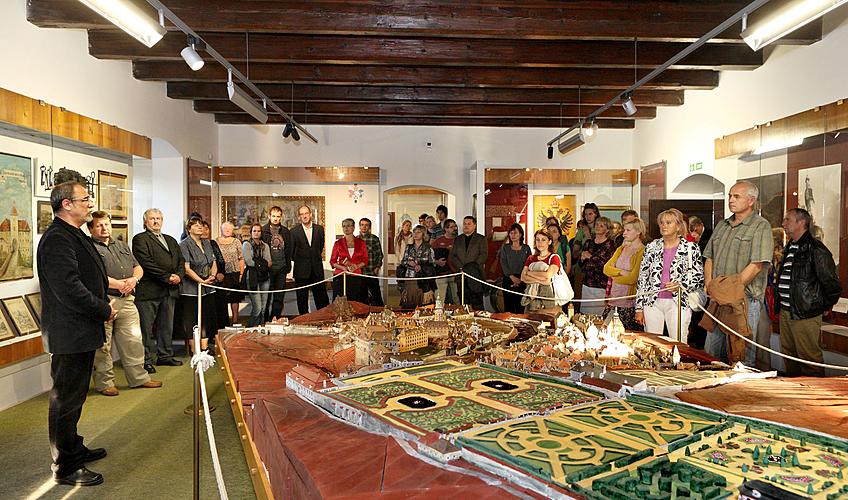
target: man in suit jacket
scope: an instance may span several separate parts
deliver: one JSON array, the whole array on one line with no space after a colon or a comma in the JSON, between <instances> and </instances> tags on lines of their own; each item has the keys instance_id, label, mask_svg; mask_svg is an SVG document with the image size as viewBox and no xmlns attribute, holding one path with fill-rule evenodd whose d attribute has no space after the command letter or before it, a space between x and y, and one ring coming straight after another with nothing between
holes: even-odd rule
<instances>
[{"instance_id":1,"label":"man in suit jacket","mask_svg":"<svg viewBox=\"0 0 848 500\"><path fill-rule=\"evenodd\" d=\"M104 322L114 319L117 313L107 298L108 281L104 265L91 240L79 229L90 215L93 205L86 187L78 180L56 184L51 193L51 203L55 218L40 240L37 251L38 274L43 306L42 328L47 350L51 353L51 375L54 383L50 393L48 423L54 481L63 484L89 486L103 483L102 475L87 469L84 464L107 456L104 448L90 449L83 445L83 438L77 434L77 427L89 387L95 353L105 342Z\"/></svg>"},{"instance_id":2,"label":"man in suit jacket","mask_svg":"<svg viewBox=\"0 0 848 500\"><path fill-rule=\"evenodd\" d=\"M488 246L485 237L476 232L477 227L476 218L472 216L466 216L463 221L463 233L456 238L450 254L450 262L454 270L461 271L484 280L483 270L488 256ZM470 305L476 310L484 310L483 297L483 285L475 280L465 278L465 303ZM458 280L463 278L459 275Z\"/></svg>"},{"instance_id":3,"label":"man in suit jacket","mask_svg":"<svg viewBox=\"0 0 848 500\"><path fill-rule=\"evenodd\" d=\"M270 270L270 290L284 290L286 283L286 277L291 268L291 235L289 230L282 221L283 212L280 206L272 206L269 211L269 220L262 228L262 239L270 248L272 263ZM265 318L267 322L276 317L281 317L284 306L285 291L273 292L273 299L269 300Z\"/></svg>"},{"instance_id":4,"label":"man in suit jacket","mask_svg":"<svg viewBox=\"0 0 848 500\"><path fill-rule=\"evenodd\" d=\"M325 244L324 227L313 223L311 209L304 205L299 208L298 213L301 223L293 228L291 232L292 249L291 254L294 267L293 274L297 288L312 284L310 288L298 288L297 293L297 301L299 314L305 314L309 312L308 297L311 288L316 307L320 309L330 304L324 281L324 268L321 254Z\"/></svg>"},{"instance_id":5,"label":"man in suit jacket","mask_svg":"<svg viewBox=\"0 0 848 500\"><path fill-rule=\"evenodd\" d=\"M150 374L156 371L153 365L180 366L182 362L173 358L172 342L175 301L179 294L179 286L185 274L185 262L180 247L174 238L161 232L163 221L162 212L155 207L145 211L143 217L146 230L133 237L132 248L134 256L144 273L136 288L136 306L138 310L145 347L145 368Z\"/></svg>"}]
</instances>

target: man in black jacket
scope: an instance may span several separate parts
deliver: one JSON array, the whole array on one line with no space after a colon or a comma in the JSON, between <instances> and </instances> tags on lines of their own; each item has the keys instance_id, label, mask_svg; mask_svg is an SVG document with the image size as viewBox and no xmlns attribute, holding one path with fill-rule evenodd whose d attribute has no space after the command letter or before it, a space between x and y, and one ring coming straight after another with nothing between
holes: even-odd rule
<instances>
[{"instance_id":1,"label":"man in black jacket","mask_svg":"<svg viewBox=\"0 0 848 500\"><path fill-rule=\"evenodd\" d=\"M163 217L160 209L152 208L144 212L143 217L146 230L133 237L132 250L137 261L145 273L136 288L136 306L139 313L143 339L145 346L145 368L150 374L156 371L153 365L180 366L182 362L173 358L172 342L175 301L179 294L179 285L185 275L185 262L180 247L174 238L161 232Z\"/></svg>"},{"instance_id":2,"label":"man in black jacket","mask_svg":"<svg viewBox=\"0 0 848 500\"><path fill-rule=\"evenodd\" d=\"M780 315L780 340L782 353L823 364L823 357L820 340L823 313L831 308L839 299L842 290L835 264L831 253L822 242L812 237L809 231L811 224L811 216L804 208L796 208L786 211L782 226L790 240L785 248L783 259L777 274L777 296L775 306ZM787 375L824 376L824 368L800 363L786 359L785 363Z\"/></svg>"},{"instance_id":3,"label":"man in black jacket","mask_svg":"<svg viewBox=\"0 0 848 500\"><path fill-rule=\"evenodd\" d=\"M324 228L312 221L311 209L306 205L299 207L298 214L301 223L294 227L291 232L292 249L291 254L294 267L293 274L297 288L313 284L308 288L301 288L297 290L297 302L299 314L305 314L309 312L308 301L310 288L311 289L316 307L320 309L330 304L324 281L324 271L322 255L325 244Z\"/></svg>"},{"instance_id":4,"label":"man in black jacket","mask_svg":"<svg viewBox=\"0 0 848 500\"><path fill-rule=\"evenodd\" d=\"M290 270L291 254L291 235L287 227L282 223L283 211L279 206L273 206L269 211L269 222L262 227L262 240L269 245L272 259L272 265L270 269L270 290L284 290L286 282L286 277ZM280 317L284 307L284 300L285 292L274 292L272 299L268 301L268 306L264 320L269 321L276 317Z\"/></svg>"},{"instance_id":5,"label":"man in black jacket","mask_svg":"<svg viewBox=\"0 0 848 500\"><path fill-rule=\"evenodd\" d=\"M95 353L105 342L104 322L113 320L117 314L107 298L108 281L104 265L92 242L79 228L86 222L94 205L86 188L81 182L71 181L56 185L51 192L51 203L55 218L40 240L37 251L38 274L43 306L42 329L47 349L51 354L51 374L53 381L49 402L48 424L54 480L61 484L88 486L103 483L102 475L87 469L84 464L107 456L104 448L90 449L83 445L83 438L77 434L77 427L88 390Z\"/></svg>"}]
</instances>

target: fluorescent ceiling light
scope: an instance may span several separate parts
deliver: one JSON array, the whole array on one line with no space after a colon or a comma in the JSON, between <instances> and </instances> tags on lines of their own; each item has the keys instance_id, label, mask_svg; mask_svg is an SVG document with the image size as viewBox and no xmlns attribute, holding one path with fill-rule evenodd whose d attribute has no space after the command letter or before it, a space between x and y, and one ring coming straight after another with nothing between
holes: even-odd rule
<instances>
[{"instance_id":1,"label":"fluorescent ceiling light","mask_svg":"<svg viewBox=\"0 0 848 500\"><path fill-rule=\"evenodd\" d=\"M209 180L201 179L199 180L199 184L206 186L213 186L213 182Z\"/></svg>"},{"instance_id":2,"label":"fluorescent ceiling light","mask_svg":"<svg viewBox=\"0 0 848 500\"><path fill-rule=\"evenodd\" d=\"M743 29L741 36L746 43L755 51L775 41L797 29L819 18L834 9L848 2L848 0L801 0L792 2L765 18Z\"/></svg>"},{"instance_id":3,"label":"fluorescent ceiling light","mask_svg":"<svg viewBox=\"0 0 848 500\"><path fill-rule=\"evenodd\" d=\"M252 97L231 81L227 81L227 87L229 100L263 124L267 122L268 118L267 111L255 101Z\"/></svg>"},{"instance_id":4,"label":"fluorescent ceiling light","mask_svg":"<svg viewBox=\"0 0 848 500\"><path fill-rule=\"evenodd\" d=\"M795 146L800 146L803 142L803 137L797 137L776 141L768 142L751 151L753 155L759 155L770 152Z\"/></svg>"},{"instance_id":5,"label":"fluorescent ceiling light","mask_svg":"<svg viewBox=\"0 0 848 500\"><path fill-rule=\"evenodd\" d=\"M162 25L129 0L78 0L82 3L148 47L152 47L165 36L166 30Z\"/></svg>"},{"instance_id":6,"label":"fluorescent ceiling light","mask_svg":"<svg viewBox=\"0 0 848 500\"><path fill-rule=\"evenodd\" d=\"M566 154L573 150L578 148L588 142L588 138L584 134L581 128L578 133L559 143L557 147L561 154Z\"/></svg>"}]
</instances>

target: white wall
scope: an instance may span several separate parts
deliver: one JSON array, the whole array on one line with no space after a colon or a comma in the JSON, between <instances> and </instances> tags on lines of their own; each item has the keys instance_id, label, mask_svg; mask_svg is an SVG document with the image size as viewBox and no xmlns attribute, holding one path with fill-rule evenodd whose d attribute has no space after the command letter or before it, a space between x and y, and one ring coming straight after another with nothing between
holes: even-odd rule
<instances>
[{"instance_id":1,"label":"white wall","mask_svg":"<svg viewBox=\"0 0 848 500\"><path fill-rule=\"evenodd\" d=\"M717 176L729 190L736 178L737 172L736 160L717 163L729 167L716 169L714 157L714 139L772 120L780 118L848 97L848 65L846 61L846 48L848 44L848 8L842 8L824 17L825 36L821 41L809 46L779 46L772 49L764 65L753 71L722 72L719 88L708 91L686 91L684 106L659 108L656 119L637 122L633 142L634 164L645 165L664 160L668 161L667 186L669 193L681 181L690 175L688 167L690 163L703 162L704 170L697 172ZM747 172L744 177L754 176L757 172Z\"/></svg>"},{"instance_id":2,"label":"white wall","mask_svg":"<svg viewBox=\"0 0 848 500\"><path fill-rule=\"evenodd\" d=\"M364 126L307 126L308 130L320 140L318 145L303 137L298 144L281 138L281 126L265 126L221 125L219 129L220 164L227 166L247 165L312 166L373 166L382 168L381 190L407 185L432 186L456 195L456 216L470 213L472 190L469 171L475 164L498 168L516 167L549 168L632 168L632 130L602 130L594 142L566 156L557 154L553 160L548 160L546 143L560 131L555 129L519 129L464 127Z\"/></svg>"},{"instance_id":3,"label":"white wall","mask_svg":"<svg viewBox=\"0 0 848 500\"><path fill-rule=\"evenodd\" d=\"M0 87L59 106L145 136L162 138L169 142L183 155L206 161L217 154L217 130L211 115L194 113L189 101L171 100L166 97L165 83L141 82L132 77L131 62L98 60L89 55L87 33L83 30L41 29L26 21L26 0L4 0L0 5L0 59L4 65L0 75Z\"/></svg>"}]
</instances>

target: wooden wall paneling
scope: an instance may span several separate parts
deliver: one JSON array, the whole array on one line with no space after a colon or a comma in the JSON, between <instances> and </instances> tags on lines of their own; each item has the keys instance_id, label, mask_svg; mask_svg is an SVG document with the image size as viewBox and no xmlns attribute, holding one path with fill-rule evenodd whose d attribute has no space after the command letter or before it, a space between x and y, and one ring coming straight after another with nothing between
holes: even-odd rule
<instances>
[{"instance_id":1,"label":"wooden wall paneling","mask_svg":"<svg viewBox=\"0 0 848 500\"><path fill-rule=\"evenodd\" d=\"M526 168L524 169L487 169L485 173L485 182L492 183L570 185L575 184L598 184L635 185L638 181L638 172L634 169L550 169Z\"/></svg>"},{"instance_id":2,"label":"wooden wall paneling","mask_svg":"<svg viewBox=\"0 0 848 500\"><path fill-rule=\"evenodd\" d=\"M8 345L0 346L0 366L3 366L36 356L44 352L42 337L39 336L32 338L13 343Z\"/></svg>"},{"instance_id":3,"label":"wooden wall paneling","mask_svg":"<svg viewBox=\"0 0 848 500\"><path fill-rule=\"evenodd\" d=\"M825 114L825 131L839 131L844 129L848 129L848 103L844 100L840 100L830 105L826 106L824 110Z\"/></svg>"},{"instance_id":4,"label":"wooden wall paneling","mask_svg":"<svg viewBox=\"0 0 848 500\"><path fill-rule=\"evenodd\" d=\"M223 183L236 182L334 182L357 183L378 183L380 178L379 167L293 167L263 166L236 167L228 166L222 166L217 169L216 180ZM340 179L339 174L343 175Z\"/></svg>"},{"instance_id":5,"label":"wooden wall paneling","mask_svg":"<svg viewBox=\"0 0 848 500\"><path fill-rule=\"evenodd\" d=\"M70 112L61 107L52 106L52 124L51 133L56 135L76 141L80 141L79 126L79 117L76 113Z\"/></svg>"}]
</instances>

